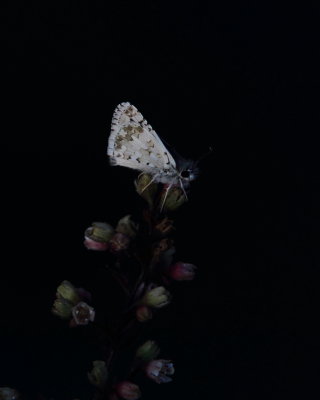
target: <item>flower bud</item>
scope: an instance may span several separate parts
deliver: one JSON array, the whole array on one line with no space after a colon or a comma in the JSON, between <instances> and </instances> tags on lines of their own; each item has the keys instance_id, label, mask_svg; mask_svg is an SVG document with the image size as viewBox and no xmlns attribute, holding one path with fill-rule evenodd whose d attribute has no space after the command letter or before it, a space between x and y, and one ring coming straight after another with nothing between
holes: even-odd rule
<instances>
[{"instance_id":1,"label":"flower bud","mask_svg":"<svg viewBox=\"0 0 320 400\"><path fill-rule=\"evenodd\" d=\"M99 222L94 222L91 227L87 228L85 232L85 237L84 244L86 248L90 250L101 251L105 251L108 247L108 242L111 238L114 232L113 228L110 224Z\"/></svg>"},{"instance_id":2,"label":"flower bud","mask_svg":"<svg viewBox=\"0 0 320 400\"><path fill-rule=\"evenodd\" d=\"M180 207L181 205L185 203L187 199L185 194L181 188L177 186L172 186L167 193L168 188L167 185L164 185L162 192L160 196L160 200L159 204L161 205L162 209L162 211L173 211Z\"/></svg>"},{"instance_id":3,"label":"flower bud","mask_svg":"<svg viewBox=\"0 0 320 400\"><path fill-rule=\"evenodd\" d=\"M88 378L91 384L97 387L102 388L103 388L106 382L108 377L108 373L105 361L97 360L93 362L93 369L89 372L88 373Z\"/></svg>"},{"instance_id":4,"label":"flower bud","mask_svg":"<svg viewBox=\"0 0 320 400\"><path fill-rule=\"evenodd\" d=\"M126 216L119 220L119 221L116 228L116 232L121 233L131 238L133 238L135 237L137 233L138 225L132 221L134 220L131 219L131 215L126 215Z\"/></svg>"},{"instance_id":5,"label":"flower bud","mask_svg":"<svg viewBox=\"0 0 320 400\"><path fill-rule=\"evenodd\" d=\"M168 276L175 280L180 281L189 280L193 280L195 275L196 266L192 264L180 262L177 262L169 267L167 273Z\"/></svg>"},{"instance_id":6,"label":"flower bud","mask_svg":"<svg viewBox=\"0 0 320 400\"><path fill-rule=\"evenodd\" d=\"M137 349L136 354L136 358L137 358L144 361L149 361L153 359L159 355L160 350L158 346L155 341L149 340L142 345Z\"/></svg>"},{"instance_id":7,"label":"flower bud","mask_svg":"<svg viewBox=\"0 0 320 400\"><path fill-rule=\"evenodd\" d=\"M147 340L147 341L137 348L136 354L136 358L143 361L148 361L152 360L159 355L160 351L160 349L156 342L153 340Z\"/></svg>"},{"instance_id":8,"label":"flower bud","mask_svg":"<svg viewBox=\"0 0 320 400\"><path fill-rule=\"evenodd\" d=\"M101 222L94 222L91 227L87 228L85 232L85 237L87 237L93 240L100 242L107 242L112 236L114 232L114 229L110 224Z\"/></svg>"},{"instance_id":9,"label":"flower bud","mask_svg":"<svg viewBox=\"0 0 320 400\"><path fill-rule=\"evenodd\" d=\"M67 300L66 300L63 298L57 298L54 302L52 309L52 313L62 319L67 319L71 318L72 314L72 312L73 304Z\"/></svg>"},{"instance_id":10,"label":"flower bud","mask_svg":"<svg viewBox=\"0 0 320 400\"><path fill-rule=\"evenodd\" d=\"M149 183L152 181L152 177L150 175L146 174L140 174L138 178L136 179L135 184L136 190L140 196L146 200L151 208L153 207L154 198L157 191L158 184L154 183Z\"/></svg>"},{"instance_id":11,"label":"flower bud","mask_svg":"<svg viewBox=\"0 0 320 400\"><path fill-rule=\"evenodd\" d=\"M73 320L75 321L76 325L87 325L90 321L94 321L95 316L95 312L93 308L86 303L84 302L80 302L75 306L73 307L72 312Z\"/></svg>"},{"instance_id":12,"label":"flower bud","mask_svg":"<svg viewBox=\"0 0 320 400\"><path fill-rule=\"evenodd\" d=\"M80 297L76 289L69 281L65 280L58 286L56 294L58 298L62 298L68 301L74 305L78 303L80 301Z\"/></svg>"},{"instance_id":13,"label":"flower bud","mask_svg":"<svg viewBox=\"0 0 320 400\"><path fill-rule=\"evenodd\" d=\"M136 310L136 317L139 322L144 322L149 320L152 319L152 313L151 309L143 305L139 306L138 306Z\"/></svg>"},{"instance_id":14,"label":"flower bud","mask_svg":"<svg viewBox=\"0 0 320 400\"><path fill-rule=\"evenodd\" d=\"M161 308L169 304L171 300L171 294L162 286L158 286L146 292L141 301L141 304L147 306L154 308Z\"/></svg>"},{"instance_id":15,"label":"flower bud","mask_svg":"<svg viewBox=\"0 0 320 400\"><path fill-rule=\"evenodd\" d=\"M171 381L172 381L172 379L169 375L173 375L174 373L174 368L172 363L168 360L151 360L145 367L145 371L147 376L154 381L159 384L162 383L167 383Z\"/></svg>"},{"instance_id":16,"label":"flower bud","mask_svg":"<svg viewBox=\"0 0 320 400\"><path fill-rule=\"evenodd\" d=\"M12 389L8 387L1 387L0 390L0 400L18 400L19 398L19 393L14 389Z\"/></svg>"},{"instance_id":17,"label":"flower bud","mask_svg":"<svg viewBox=\"0 0 320 400\"><path fill-rule=\"evenodd\" d=\"M108 248L109 247L108 242L98 242L88 238L84 238L86 239L83 242L84 246L89 250L98 251L106 251Z\"/></svg>"},{"instance_id":18,"label":"flower bud","mask_svg":"<svg viewBox=\"0 0 320 400\"><path fill-rule=\"evenodd\" d=\"M126 250L129 246L130 242L130 237L122 233L118 233L118 232L114 234L112 238L109 242L109 245L111 252L116 253Z\"/></svg>"},{"instance_id":19,"label":"flower bud","mask_svg":"<svg viewBox=\"0 0 320 400\"><path fill-rule=\"evenodd\" d=\"M122 398L126 400L134 400L138 399L141 395L141 392L139 386L131 382L127 381L123 381L115 385L115 390L118 395Z\"/></svg>"}]
</instances>

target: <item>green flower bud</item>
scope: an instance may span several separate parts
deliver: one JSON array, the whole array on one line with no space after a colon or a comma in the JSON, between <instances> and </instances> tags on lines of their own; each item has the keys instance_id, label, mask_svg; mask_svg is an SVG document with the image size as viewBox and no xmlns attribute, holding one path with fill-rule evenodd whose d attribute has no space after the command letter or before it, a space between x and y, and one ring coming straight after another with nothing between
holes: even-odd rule
<instances>
[{"instance_id":1,"label":"green flower bud","mask_svg":"<svg viewBox=\"0 0 320 400\"><path fill-rule=\"evenodd\" d=\"M146 174L140 174L138 178L136 179L135 184L136 190L139 195L147 201L151 209L153 206L154 202L154 198L156 194L158 186L156 183L149 183L152 181L152 177L150 175Z\"/></svg>"},{"instance_id":2,"label":"green flower bud","mask_svg":"<svg viewBox=\"0 0 320 400\"><path fill-rule=\"evenodd\" d=\"M137 233L138 225L132 221L134 220L131 219L131 215L126 215L126 216L119 220L119 221L116 228L116 232L121 233L131 238L133 238L135 237Z\"/></svg>"},{"instance_id":3,"label":"green flower bud","mask_svg":"<svg viewBox=\"0 0 320 400\"><path fill-rule=\"evenodd\" d=\"M101 222L94 222L91 227L87 228L85 232L85 237L94 241L99 242L106 242L110 240L114 232L114 229L110 224Z\"/></svg>"},{"instance_id":4,"label":"green flower bud","mask_svg":"<svg viewBox=\"0 0 320 400\"><path fill-rule=\"evenodd\" d=\"M99 388L103 388L106 382L108 377L108 373L105 361L97 360L93 362L93 369L89 372L88 373L88 378L91 384Z\"/></svg>"},{"instance_id":5,"label":"green flower bud","mask_svg":"<svg viewBox=\"0 0 320 400\"><path fill-rule=\"evenodd\" d=\"M162 286L158 286L146 292L146 293L142 299L140 304L154 308L161 308L169 304L171 300L171 294Z\"/></svg>"},{"instance_id":6,"label":"green flower bud","mask_svg":"<svg viewBox=\"0 0 320 400\"><path fill-rule=\"evenodd\" d=\"M142 345L137 349L136 354L136 358L147 362L155 358L159 355L160 351L159 347L158 346L155 341L149 340Z\"/></svg>"},{"instance_id":7,"label":"green flower bud","mask_svg":"<svg viewBox=\"0 0 320 400\"><path fill-rule=\"evenodd\" d=\"M54 302L52 309L52 313L61 318L62 319L67 319L71 318L72 314L72 312L73 304L69 301L63 298L57 298Z\"/></svg>"},{"instance_id":8,"label":"green flower bud","mask_svg":"<svg viewBox=\"0 0 320 400\"><path fill-rule=\"evenodd\" d=\"M159 204L161 205L162 209L162 211L166 212L167 211L174 211L187 201L186 195L180 187L176 186L171 187L167 194L167 189L166 185L165 185L160 196L160 200Z\"/></svg>"},{"instance_id":9,"label":"green flower bud","mask_svg":"<svg viewBox=\"0 0 320 400\"><path fill-rule=\"evenodd\" d=\"M77 290L69 281L65 280L58 286L57 291L57 296L58 298L62 298L69 301L70 302L74 305L75 305L81 300L79 295L78 294Z\"/></svg>"}]
</instances>

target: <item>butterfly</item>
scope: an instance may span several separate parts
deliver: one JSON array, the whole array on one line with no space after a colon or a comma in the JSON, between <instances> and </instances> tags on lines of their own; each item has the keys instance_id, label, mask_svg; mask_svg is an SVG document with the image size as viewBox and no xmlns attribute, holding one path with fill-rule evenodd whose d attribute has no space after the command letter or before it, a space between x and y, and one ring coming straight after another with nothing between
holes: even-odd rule
<instances>
[{"instance_id":1,"label":"butterfly","mask_svg":"<svg viewBox=\"0 0 320 400\"><path fill-rule=\"evenodd\" d=\"M137 108L128 102L123 102L116 107L113 115L107 153L109 157L111 165L118 166L122 166L140 171L143 173L149 174L152 178L150 182L144 189L153 182L161 183L166 185L166 191L163 204L165 203L166 197L172 186L180 186L187 199L186 189L188 189L191 181L197 178L198 172L197 163L183 158L177 155L175 160L156 133L144 118Z\"/></svg>"}]
</instances>

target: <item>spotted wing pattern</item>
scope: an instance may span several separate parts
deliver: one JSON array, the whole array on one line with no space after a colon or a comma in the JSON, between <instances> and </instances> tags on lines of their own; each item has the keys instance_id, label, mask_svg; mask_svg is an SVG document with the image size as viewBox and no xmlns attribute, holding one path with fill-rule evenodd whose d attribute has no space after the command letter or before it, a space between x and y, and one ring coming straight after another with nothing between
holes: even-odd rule
<instances>
[{"instance_id":1,"label":"spotted wing pattern","mask_svg":"<svg viewBox=\"0 0 320 400\"><path fill-rule=\"evenodd\" d=\"M114 113L112 120L111 133L109 137L107 154L110 158L111 165L122 166L138 170L153 175L157 175L176 176L176 165L175 161L162 142L156 133L143 117L136 107L127 102L118 105Z\"/></svg>"}]
</instances>

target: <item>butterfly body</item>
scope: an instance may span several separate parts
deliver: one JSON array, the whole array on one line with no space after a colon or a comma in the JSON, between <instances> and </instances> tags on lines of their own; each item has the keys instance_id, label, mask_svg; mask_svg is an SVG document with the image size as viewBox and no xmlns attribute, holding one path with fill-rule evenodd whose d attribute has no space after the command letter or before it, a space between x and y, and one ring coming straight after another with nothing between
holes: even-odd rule
<instances>
[{"instance_id":1,"label":"butterfly body","mask_svg":"<svg viewBox=\"0 0 320 400\"><path fill-rule=\"evenodd\" d=\"M112 120L111 133L109 137L107 154L110 158L111 165L123 166L128 168L135 169L152 176L152 181L157 182L171 186L178 185L185 191L191 180L195 179L197 172L197 166L191 161L185 160L181 158L177 159L177 163L170 153L163 144L160 138L135 107L129 103L125 102L118 105L114 113Z\"/></svg>"}]
</instances>

